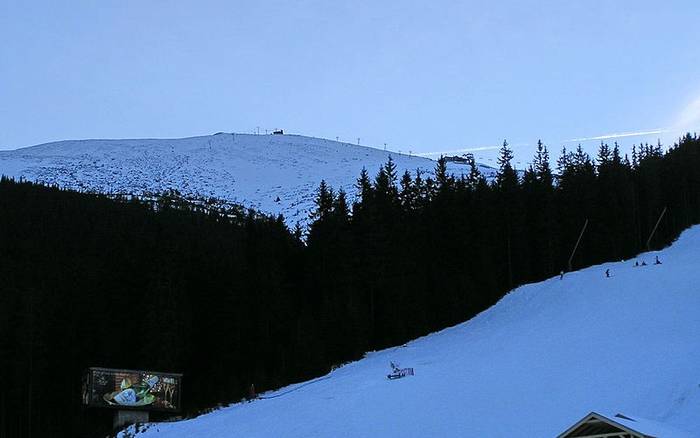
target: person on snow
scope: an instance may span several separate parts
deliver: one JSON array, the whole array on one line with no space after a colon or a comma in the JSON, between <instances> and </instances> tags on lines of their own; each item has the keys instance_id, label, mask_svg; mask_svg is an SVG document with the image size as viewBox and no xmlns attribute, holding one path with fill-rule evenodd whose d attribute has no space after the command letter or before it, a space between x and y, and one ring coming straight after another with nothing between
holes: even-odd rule
<instances>
[{"instance_id":1,"label":"person on snow","mask_svg":"<svg viewBox=\"0 0 700 438\"><path fill-rule=\"evenodd\" d=\"M606 278L609 278L610 276L610 270L608 269L607 268L605 272Z\"/></svg>"},{"instance_id":2,"label":"person on snow","mask_svg":"<svg viewBox=\"0 0 700 438\"><path fill-rule=\"evenodd\" d=\"M641 267L642 266L647 266L647 265L645 261L642 261Z\"/></svg>"},{"instance_id":3,"label":"person on snow","mask_svg":"<svg viewBox=\"0 0 700 438\"><path fill-rule=\"evenodd\" d=\"M637 261L635 261L635 263L634 267L639 267L639 262Z\"/></svg>"},{"instance_id":4,"label":"person on snow","mask_svg":"<svg viewBox=\"0 0 700 438\"><path fill-rule=\"evenodd\" d=\"M662 264L659 259L658 256L655 256L655 263L653 264L658 265Z\"/></svg>"},{"instance_id":5,"label":"person on snow","mask_svg":"<svg viewBox=\"0 0 700 438\"><path fill-rule=\"evenodd\" d=\"M562 271L564 270L560 271L560 280L563 280L564 275L564 271Z\"/></svg>"}]
</instances>

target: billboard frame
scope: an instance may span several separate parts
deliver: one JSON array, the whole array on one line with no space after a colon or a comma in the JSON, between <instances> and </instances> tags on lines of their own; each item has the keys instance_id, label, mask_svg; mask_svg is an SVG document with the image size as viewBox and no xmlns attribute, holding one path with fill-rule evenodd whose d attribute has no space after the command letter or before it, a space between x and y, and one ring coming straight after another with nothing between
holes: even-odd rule
<instances>
[{"instance_id":1,"label":"billboard frame","mask_svg":"<svg viewBox=\"0 0 700 438\"><path fill-rule=\"evenodd\" d=\"M95 408L103 408L118 411L122 411L126 410L131 411L160 412L167 413L178 413L182 411L181 401L182 395L182 373L178 373L120 368L89 367L84 370L82 377L82 405L86 408L90 409ZM150 374L162 377L173 377L177 379L177 386L175 407L174 409L149 406L134 406L122 405L98 404L94 403L89 394L92 394L93 388L93 376L95 372L101 372L113 374L119 373L128 374Z\"/></svg>"}]
</instances>

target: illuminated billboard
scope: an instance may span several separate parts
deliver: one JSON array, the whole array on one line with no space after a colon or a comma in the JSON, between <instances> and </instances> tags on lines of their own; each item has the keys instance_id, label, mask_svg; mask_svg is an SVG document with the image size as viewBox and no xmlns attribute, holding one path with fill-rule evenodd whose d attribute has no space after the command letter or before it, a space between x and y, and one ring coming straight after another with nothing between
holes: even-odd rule
<instances>
[{"instance_id":1,"label":"illuminated billboard","mask_svg":"<svg viewBox=\"0 0 700 438\"><path fill-rule=\"evenodd\" d=\"M89 407L101 407L119 409L130 409L177 412L180 410L181 381L182 374L166 373L147 371L99 368L89 368L83 379L83 404Z\"/></svg>"}]
</instances>

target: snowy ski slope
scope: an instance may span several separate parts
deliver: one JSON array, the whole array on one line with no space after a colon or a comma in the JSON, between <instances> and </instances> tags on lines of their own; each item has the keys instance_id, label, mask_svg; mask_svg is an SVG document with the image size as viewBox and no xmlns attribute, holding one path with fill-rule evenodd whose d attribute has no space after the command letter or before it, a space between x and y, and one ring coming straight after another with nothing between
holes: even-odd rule
<instances>
[{"instance_id":1,"label":"snowy ski slope","mask_svg":"<svg viewBox=\"0 0 700 438\"><path fill-rule=\"evenodd\" d=\"M366 358L338 369L317 380L287 387L263 396L274 397L234 405L191 420L154 424L139 438L334 437L555 437L591 411L612 415L619 412L668 431L660 437L700 436L700 417L700 225L685 231L676 243L666 250L638 256L650 265L634 268L634 260L604 264L516 289L491 308L467 322L398 347L367 354ZM415 369L415 376L391 381L387 379L390 360ZM654 255L660 256L663 265L653 265ZM604 271L609 268L613 277L605 278Z\"/></svg>"},{"instance_id":2,"label":"snowy ski slope","mask_svg":"<svg viewBox=\"0 0 700 438\"><path fill-rule=\"evenodd\" d=\"M323 139L293 135L260 135L220 133L215 135L177 139L99 140L62 141L9 151L0 151L0 174L76 189L110 193L152 194L175 188L185 195L213 197L255 208L266 213L283 214L288 225L306 221L319 183L323 178L335 189L342 188L352 196L355 192L353 185L364 166L373 178L390 154L395 161L400 175L407 169L413 173L419 168L432 175L435 164L433 160ZM451 170L458 175L465 170L465 166L450 164ZM492 176L494 169L484 166L480 168L486 176Z\"/></svg>"}]
</instances>

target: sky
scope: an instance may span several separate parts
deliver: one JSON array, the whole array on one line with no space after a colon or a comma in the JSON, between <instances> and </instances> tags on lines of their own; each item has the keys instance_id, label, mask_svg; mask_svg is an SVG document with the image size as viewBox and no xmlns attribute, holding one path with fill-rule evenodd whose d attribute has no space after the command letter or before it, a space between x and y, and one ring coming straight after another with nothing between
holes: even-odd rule
<instances>
[{"instance_id":1,"label":"sky","mask_svg":"<svg viewBox=\"0 0 700 438\"><path fill-rule=\"evenodd\" d=\"M488 153L507 139L518 155L530 155L540 138L554 151L580 143L597 145L601 138L627 145L641 141L672 141L680 132L700 128L700 3L696 1L420 1L218 1L106 0L0 1L0 149L12 149L61 139L185 137L219 132L265 132L272 129L351 142L427 155L450 151Z\"/></svg>"}]
</instances>

